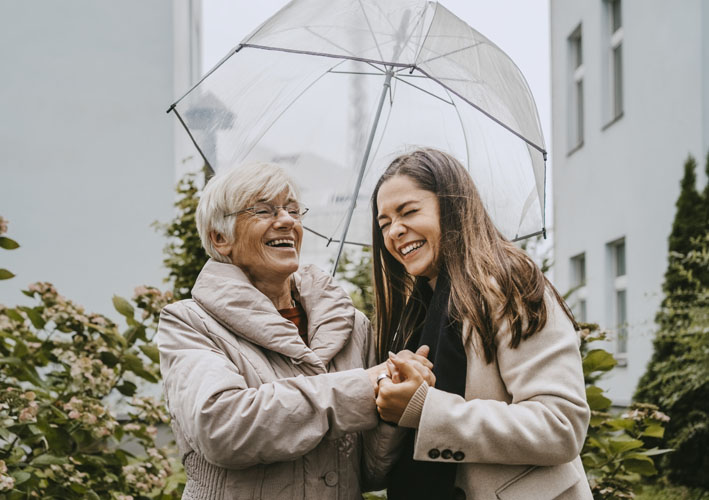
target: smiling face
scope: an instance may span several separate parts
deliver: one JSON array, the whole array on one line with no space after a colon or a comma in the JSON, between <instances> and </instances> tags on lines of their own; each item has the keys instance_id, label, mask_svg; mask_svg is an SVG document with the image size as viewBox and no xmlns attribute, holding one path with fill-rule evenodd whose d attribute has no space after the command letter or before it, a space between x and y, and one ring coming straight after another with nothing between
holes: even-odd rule
<instances>
[{"instance_id":1,"label":"smiling face","mask_svg":"<svg viewBox=\"0 0 709 500\"><path fill-rule=\"evenodd\" d=\"M235 239L233 244L224 243L216 249L223 255L227 256L248 275L252 282L267 283L277 285L285 281L299 268L299 255L303 234L302 222L296 217L292 217L286 209L279 209L276 217L268 217L262 218L249 212L244 212L236 216ZM285 191L273 200L256 200L250 206L264 202L274 206L284 207L297 201Z\"/></svg>"},{"instance_id":2,"label":"smiling face","mask_svg":"<svg viewBox=\"0 0 709 500\"><path fill-rule=\"evenodd\" d=\"M428 278L430 285L434 287L439 268L440 242L441 238L439 205L437 197L433 192L422 189L407 175L394 175L380 186L376 199L378 215L377 220L386 249L395 259L401 263L409 274Z\"/></svg>"}]
</instances>

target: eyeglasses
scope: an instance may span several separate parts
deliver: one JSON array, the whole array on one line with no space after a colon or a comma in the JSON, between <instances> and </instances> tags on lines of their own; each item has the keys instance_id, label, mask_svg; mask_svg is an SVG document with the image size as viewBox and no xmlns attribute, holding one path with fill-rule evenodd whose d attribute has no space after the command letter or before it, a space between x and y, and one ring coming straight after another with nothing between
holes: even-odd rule
<instances>
[{"instance_id":1,"label":"eyeglasses","mask_svg":"<svg viewBox=\"0 0 709 500\"><path fill-rule=\"evenodd\" d=\"M246 213L264 220L277 218L281 210L285 210L291 218L298 220L302 219L309 209L301 204L296 202L290 203L285 206L276 206L263 202L259 202L253 206L231 213L225 215L225 217Z\"/></svg>"}]
</instances>

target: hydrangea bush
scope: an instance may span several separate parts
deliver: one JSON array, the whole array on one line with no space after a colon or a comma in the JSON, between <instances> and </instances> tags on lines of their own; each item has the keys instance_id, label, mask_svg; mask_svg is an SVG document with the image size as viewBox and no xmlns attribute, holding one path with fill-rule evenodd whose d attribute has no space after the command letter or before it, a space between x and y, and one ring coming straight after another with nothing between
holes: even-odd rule
<instances>
[{"instance_id":1,"label":"hydrangea bush","mask_svg":"<svg viewBox=\"0 0 709 500\"><path fill-rule=\"evenodd\" d=\"M34 283L24 293L35 300L35 306L0 307L0 499L52 498L59 499L103 499L126 500L179 498L184 484L180 465L171 458L171 450L155 444L159 426L170 422L163 403L148 394L158 393L159 370L157 349L150 341L155 332L160 309L172 300L172 294L152 287L138 287L131 301L114 296L113 304L128 326L122 331L116 322L105 316L86 312L82 307L63 297L50 283ZM7 221L0 219L0 230L7 231Z\"/></svg>"},{"instance_id":2,"label":"hydrangea bush","mask_svg":"<svg viewBox=\"0 0 709 500\"><path fill-rule=\"evenodd\" d=\"M611 354L601 348L592 349L590 343L606 339L606 334L595 324L582 324L582 340L583 368L586 385L587 400L592 412L586 439L581 454L583 463L595 500L614 500L635 498L635 494L641 487L642 479L657 475L654 458L669 451L655 446L663 436L669 417L653 404L634 403L622 413L611 410L612 403L596 383L603 375L614 368L617 362Z\"/></svg>"}]
</instances>

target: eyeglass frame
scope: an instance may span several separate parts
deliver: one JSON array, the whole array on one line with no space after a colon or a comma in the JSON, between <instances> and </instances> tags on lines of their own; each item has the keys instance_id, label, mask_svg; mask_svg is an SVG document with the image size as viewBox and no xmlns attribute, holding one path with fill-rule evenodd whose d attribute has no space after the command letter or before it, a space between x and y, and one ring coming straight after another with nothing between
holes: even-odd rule
<instances>
[{"instance_id":1,"label":"eyeglass frame","mask_svg":"<svg viewBox=\"0 0 709 500\"><path fill-rule=\"evenodd\" d=\"M294 202L298 207L299 211L297 216L295 216L288 211L290 205L282 206L276 206L266 202L258 202L261 204L271 208L270 216L264 218L253 211L258 207L255 205L235 212L229 213L224 215L224 218L231 216L237 215L237 216L243 213L248 213L253 216L263 220L276 219L280 211L283 210L287 212L289 216L295 220L300 221L310 209L298 202Z\"/></svg>"}]
</instances>

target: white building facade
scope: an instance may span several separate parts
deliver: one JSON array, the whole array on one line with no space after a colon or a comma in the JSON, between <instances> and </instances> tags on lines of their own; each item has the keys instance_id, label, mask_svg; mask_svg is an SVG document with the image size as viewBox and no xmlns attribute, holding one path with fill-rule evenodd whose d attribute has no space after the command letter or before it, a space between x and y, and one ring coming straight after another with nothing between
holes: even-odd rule
<instances>
[{"instance_id":1,"label":"white building facade","mask_svg":"<svg viewBox=\"0 0 709 500\"><path fill-rule=\"evenodd\" d=\"M165 239L150 225L155 220L166 222L172 218L175 180L196 152L172 116L165 113L170 104L195 82L200 72L200 0L180 0L97 2L90 0L41 1L0 3L0 60L3 70L0 79L0 214L10 221L8 236L20 242L20 249L2 253L2 266L16 273L15 279L0 282L0 302L10 306L24 301L18 290L37 280L54 282L60 293L93 311L115 315L111 303L112 294L131 296L135 286L145 284L164 287L162 262Z\"/></svg>"},{"instance_id":2,"label":"white building facade","mask_svg":"<svg viewBox=\"0 0 709 500\"><path fill-rule=\"evenodd\" d=\"M705 181L704 160L709 149L709 2L698 0L667 2L659 0L551 0L552 138L554 213L554 282L562 293L575 289L569 300L580 320L598 323L612 333L605 347L616 355L620 365L602 383L615 405L627 405L651 355L655 315L662 299L661 288L667 263L667 239L671 230L685 160L690 153L698 161L699 190Z\"/></svg>"}]
</instances>

